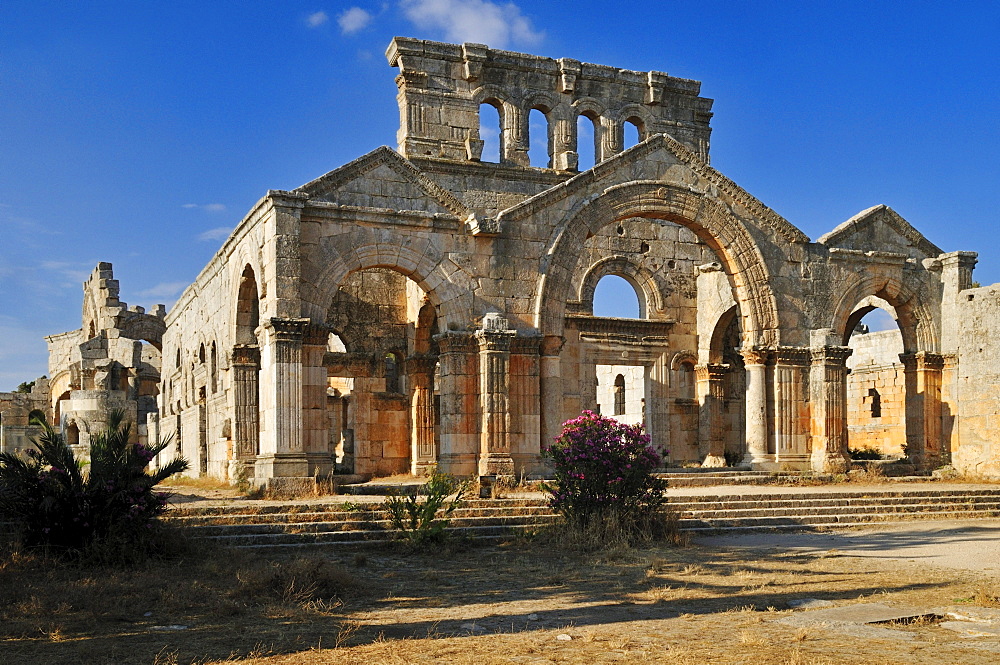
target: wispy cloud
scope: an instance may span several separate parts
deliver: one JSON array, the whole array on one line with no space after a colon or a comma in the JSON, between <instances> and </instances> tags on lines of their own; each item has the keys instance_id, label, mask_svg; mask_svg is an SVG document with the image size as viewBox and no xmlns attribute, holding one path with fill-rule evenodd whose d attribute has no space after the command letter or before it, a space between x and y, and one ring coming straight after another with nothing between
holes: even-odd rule
<instances>
[{"instance_id":1,"label":"wispy cloud","mask_svg":"<svg viewBox=\"0 0 1000 665\"><path fill-rule=\"evenodd\" d=\"M337 21L342 33L346 35L354 34L362 30L370 24L373 18L371 14L362 8L354 6L348 9L339 15Z\"/></svg>"},{"instance_id":2,"label":"wispy cloud","mask_svg":"<svg viewBox=\"0 0 1000 665\"><path fill-rule=\"evenodd\" d=\"M42 261L38 266L41 270L55 273L70 281L66 286L72 284L81 284L88 279L96 263L69 262L57 261Z\"/></svg>"},{"instance_id":3,"label":"wispy cloud","mask_svg":"<svg viewBox=\"0 0 1000 665\"><path fill-rule=\"evenodd\" d=\"M0 391L11 391L22 382L31 380L47 373L47 348L42 336L53 333L51 330L32 329L24 326L12 317L0 317L0 337L5 341L0 347Z\"/></svg>"},{"instance_id":4,"label":"wispy cloud","mask_svg":"<svg viewBox=\"0 0 1000 665\"><path fill-rule=\"evenodd\" d=\"M188 286L188 282L174 281L176 282L162 282L148 289L139 292L140 296L146 298L171 298L179 294L182 290Z\"/></svg>"},{"instance_id":5,"label":"wispy cloud","mask_svg":"<svg viewBox=\"0 0 1000 665\"><path fill-rule=\"evenodd\" d=\"M316 28L328 22L329 16L323 11L318 11L311 14L306 18L306 25L311 28Z\"/></svg>"},{"instance_id":6,"label":"wispy cloud","mask_svg":"<svg viewBox=\"0 0 1000 665\"><path fill-rule=\"evenodd\" d=\"M180 206L185 209L197 209L209 212L224 212L226 209L226 205L219 203L199 204L193 203L188 203Z\"/></svg>"},{"instance_id":7,"label":"wispy cloud","mask_svg":"<svg viewBox=\"0 0 1000 665\"><path fill-rule=\"evenodd\" d=\"M535 30L530 21L514 3L497 4L488 0L401 0L400 5L406 18L420 29L441 31L449 41L484 43L496 48L503 48L511 44L536 45L544 39L544 33Z\"/></svg>"},{"instance_id":8,"label":"wispy cloud","mask_svg":"<svg viewBox=\"0 0 1000 665\"><path fill-rule=\"evenodd\" d=\"M232 227L218 227L204 231L196 237L200 241L209 241L227 238L232 231Z\"/></svg>"}]
</instances>

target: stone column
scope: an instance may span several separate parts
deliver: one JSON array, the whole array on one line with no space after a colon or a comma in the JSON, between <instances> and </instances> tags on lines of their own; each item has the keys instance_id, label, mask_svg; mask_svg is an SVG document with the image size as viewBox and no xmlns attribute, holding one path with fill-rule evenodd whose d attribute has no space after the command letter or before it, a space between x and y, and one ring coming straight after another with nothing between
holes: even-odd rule
<instances>
[{"instance_id":1,"label":"stone column","mask_svg":"<svg viewBox=\"0 0 1000 665\"><path fill-rule=\"evenodd\" d=\"M554 120L552 147L553 151L553 161L552 168L563 171L576 171L578 167L579 156L576 150L577 140L577 130L576 117L571 118L559 118Z\"/></svg>"},{"instance_id":2,"label":"stone column","mask_svg":"<svg viewBox=\"0 0 1000 665\"><path fill-rule=\"evenodd\" d=\"M813 470L820 472L843 472L849 464L846 409L847 377L846 359L852 354L851 348L838 346L824 346L811 348L810 391L811 435L811 461Z\"/></svg>"},{"instance_id":3,"label":"stone column","mask_svg":"<svg viewBox=\"0 0 1000 665\"><path fill-rule=\"evenodd\" d=\"M560 434L564 417L563 388L561 374L561 362L560 353L566 338L559 336L544 336L540 346L540 398L541 421L540 448L548 447Z\"/></svg>"},{"instance_id":4,"label":"stone column","mask_svg":"<svg viewBox=\"0 0 1000 665\"><path fill-rule=\"evenodd\" d=\"M439 468L443 471L457 475L468 476L477 473L477 457L479 437L478 398L477 341L471 334L449 331L434 337L439 346L440 404L439 431L440 435Z\"/></svg>"},{"instance_id":5,"label":"stone column","mask_svg":"<svg viewBox=\"0 0 1000 665\"><path fill-rule=\"evenodd\" d=\"M266 387L261 396L264 418L264 426L261 431L261 453L257 462L258 478L268 479L270 485L292 487L296 482L291 478L302 479L310 477L308 461L304 450L302 413L303 409L303 338L309 319L274 317L263 325L265 343L261 351L262 370L267 380L261 384ZM276 484L272 479L283 479Z\"/></svg>"},{"instance_id":6,"label":"stone column","mask_svg":"<svg viewBox=\"0 0 1000 665\"><path fill-rule=\"evenodd\" d=\"M329 330L326 326L313 323L305 326L302 339L302 424L303 448L309 461L309 476L326 475L333 472L334 460L334 450L330 448L329 419L327 412L327 371L323 363L329 340Z\"/></svg>"},{"instance_id":7,"label":"stone column","mask_svg":"<svg viewBox=\"0 0 1000 665\"><path fill-rule=\"evenodd\" d=\"M907 456L918 468L931 469L938 467L942 459L941 432L941 389L944 358L939 354L922 351L910 354L900 354L900 359L904 366L906 393L905 421L906 433Z\"/></svg>"},{"instance_id":8,"label":"stone column","mask_svg":"<svg viewBox=\"0 0 1000 665\"><path fill-rule=\"evenodd\" d=\"M540 390L540 348L543 337L535 335L514 336L511 340L509 374L509 401L510 423L509 435L512 461L517 472L537 473L540 468L541 399Z\"/></svg>"},{"instance_id":9,"label":"stone column","mask_svg":"<svg viewBox=\"0 0 1000 665\"><path fill-rule=\"evenodd\" d=\"M256 457L259 453L259 416L259 387L260 349L255 345L236 345L232 352L231 366L233 373L234 407L233 433L234 439L234 450L236 461L246 466L252 466ZM230 476L236 478L240 471L234 469ZM253 469L247 468L242 473L250 473Z\"/></svg>"},{"instance_id":10,"label":"stone column","mask_svg":"<svg viewBox=\"0 0 1000 665\"><path fill-rule=\"evenodd\" d=\"M508 329L508 321L500 315L489 314L484 318L483 328L474 333L479 345L480 444L479 449L478 470L479 476L494 475L508 475L513 473L509 431L510 426L509 390L510 380L509 371L511 343L517 332Z\"/></svg>"},{"instance_id":11,"label":"stone column","mask_svg":"<svg viewBox=\"0 0 1000 665\"><path fill-rule=\"evenodd\" d=\"M766 364L769 352L765 349L754 347L741 349L741 354L744 360L746 375L746 453L742 465L754 467L770 464L772 460L768 453L767 394L766 381Z\"/></svg>"},{"instance_id":12,"label":"stone column","mask_svg":"<svg viewBox=\"0 0 1000 665\"><path fill-rule=\"evenodd\" d=\"M787 463L796 467L808 468L810 461L808 446L808 435L809 427L805 421L807 417L805 393L803 385L803 371L811 364L811 353L808 348L788 347L778 347L774 353L773 382L773 409L775 462Z\"/></svg>"},{"instance_id":13,"label":"stone column","mask_svg":"<svg viewBox=\"0 0 1000 665\"><path fill-rule=\"evenodd\" d=\"M515 105L509 104L504 104L503 113L502 144L504 153L501 158L505 162L525 166L530 166L530 159L528 153L528 133L527 129L528 115Z\"/></svg>"},{"instance_id":14,"label":"stone column","mask_svg":"<svg viewBox=\"0 0 1000 665\"><path fill-rule=\"evenodd\" d=\"M420 354L406 358L406 368L410 390L410 401L411 425L410 429L411 443L411 473L415 475L423 475L438 462L435 441L434 387L433 385L434 370L437 359L433 356Z\"/></svg>"},{"instance_id":15,"label":"stone column","mask_svg":"<svg viewBox=\"0 0 1000 665\"><path fill-rule=\"evenodd\" d=\"M725 380L730 368L724 364L708 364L699 366L695 369L698 385L699 412L698 427L699 448L706 455L702 463L702 467L722 467L726 466L725 453L725 443L723 435L723 413L725 394Z\"/></svg>"},{"instance_id":16,"label":"stone column","mask_svg":"<svg viewBox=\"0 0 1000 665\"><path fill-rule=\"evenodd\" d=\"M597 160L598 162L606 160L622 151L624 142L623 127L616 123L611 119L601 115L600 122L600 154ZM596 127L594 131L599 131Z\"/></svg>"}]
</instances>

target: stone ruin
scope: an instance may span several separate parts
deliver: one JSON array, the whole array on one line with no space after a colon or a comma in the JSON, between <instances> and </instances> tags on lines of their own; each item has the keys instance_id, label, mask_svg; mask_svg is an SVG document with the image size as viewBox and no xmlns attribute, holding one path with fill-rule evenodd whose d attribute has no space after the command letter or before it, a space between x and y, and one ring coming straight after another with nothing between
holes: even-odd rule
<instances>
[{"instance_id":1,"label":"stone ruin","mask_svg":"<svg viewBox=\"0 0 1000 665\"><path fill-rule=\"evenodd\" d=\"M884 204L863 211L815 241L708 164L712 100L700 96L700 83L665 75L463 45L395 38L386 53L396 75L400 121L396 150L381 147L292 191L271 190L256 204L168 314L123 309L107 263L100 266L85 288L84 329L50 338L52 413L65 429L92 420L100 407L127 403L150 436L171 436L196 473L281 486L325 474L419 473L433 466L455 474L539 473L541 448L558 434L562 422L587 408L645 423L655 445L670 449L670 462L715 466L740 462L761 469L844 469L850 446L872 445L906 455L920 468L950 463L969 473L1000 474L997 392L1000 374L998 287L973 288L974 252L944 252ZM599 280L611 274L628 280L640 299L639 319L595 317L592 300ZM851 336L860 320L878 306L897 320L899 333ZM498 155L484 155L483 119L497 118ZM547 147L548 165L531 167L527 151L538 142ZM547 120L545 136L530 135L528 117L536 110ZM595 167L579 171L580 153L593 150ZM580 122L593 129L593 147L577 137ZM628 124L639 136L636 146L623 145Z\"/></svg>"}]
</instances>

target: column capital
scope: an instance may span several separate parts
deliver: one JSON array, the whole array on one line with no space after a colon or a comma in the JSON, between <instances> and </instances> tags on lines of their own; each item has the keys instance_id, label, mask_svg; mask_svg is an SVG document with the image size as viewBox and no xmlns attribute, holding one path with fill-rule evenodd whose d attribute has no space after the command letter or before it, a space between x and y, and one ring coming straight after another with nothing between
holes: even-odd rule
<instances>
[{"instance_id":1,"label":"column capital","mask_svg":"<svg viewBox=\"0 0 1000 665\"><path fill-rule=\"evenodd\" d=\"M825 346L821 347L814 347L810 349L812 364L842 365L846 364L846 360L852 355L853 349L842 346Z\"/></svg>"},{"instance_id":2,"label":"column capital","mask_svg":"<svg viewBox=\"0 0 1000 665\"><path fill-rule=\"evenodd\" d=\"M743 358L745 365L766 365L773 355L773 350L765 347L755 346L744 346L739 349L739 353Z\"/></svg>"},{"instance_id":3,"label":"column capital","mask_svg":"<svg viewBox=\"0 0 1000 665\"><path fill-rule=\"evenodd\" d=\"M421 374L429 374L433 373L438 360L437 356L425 354L417 354L409 356L405 360L405 370L408 375Z\"/></svg>"},{"instance_id":4,"label":"column capital","mask_svg":"<svg viewBox=\"0 0 1000 665\"><path fill-rule=\"evenodd\" d=\"M940 370L944 368L945 362L945 355L930 352L920 351L913 353L907 353L899 354L900 361L902 362L906 370Z\"/></svg>"},{"instance_id":5,"label":"column capital","mask_svg":"<svg viewBox=\"0 0 1000 665\"><path fill-rule=\"evenodd\" d=\"M274 341L283 342L302 342L307 328L311 322L308 318L286 318L272 317L265 322L262 327L273 337Z\"/></svg>"},{"instance_id":6,"label":"column capital","mask_svg":"<svg viewBox=\"0 0 1000 665\"><path fill-rule=\"evenodd\" d=\"M324 324L319 324L311 322L304 326L303 333L303 344L307 345L327 347L329 342L330 328Z\"/></svg>"},{"instance_id":7,"label":"column capital","mask_svg":"<svg viewBox=\"0 0 1000 665\"><path fill-rule=\"evenodd\" d=\"M730 366L726 364L711 363L709 364L695 366L695 371L697 380L721 381L727 376L730 370Z\"/></svg>"},{"instance_id":8,"label":"column capital","mask_svg":"<svg viewBox=\"0 0 1000 665\"><path fill-rule=\"evenodd\" d=\"M781 365L806 366L810 364L812 359L811 349L806 347L797 347L779 346L774 351L774 363Z\"/></svg>"},{"instance_id":9,"label":"column capital","mask_svg":"<svg viewBox=\"0 0 1000 665\"><path fill-rule=\"evenodd\" d=\"M566 341L565 337L559 336L547 335L542 338L540 345L540 352L542 356L558 356L561 352L561 350Z\"/></svg>"},{"instance_id":10,"label":"column capital","mask_svg":"<svg viewBox=\"0 0 1000 665\"><path fill-rule=\"evenodd\" d=\"M467 332L451 331L447 331L432 337L438 343L439 349L441 354L454 353L472 353L478 350L477 342L473 334Z\"/></svg>"},{"instance_id":11,"label":"column capital","mask_svg":"<svg viewBox=\"0 0 1000 665\"><path fill-rule=\"evenodd\" d=\"M517 335L511 339L510 349L511 353L531 355L538 355L543 338L539 335Z\"/></svg>"}]
</instances>

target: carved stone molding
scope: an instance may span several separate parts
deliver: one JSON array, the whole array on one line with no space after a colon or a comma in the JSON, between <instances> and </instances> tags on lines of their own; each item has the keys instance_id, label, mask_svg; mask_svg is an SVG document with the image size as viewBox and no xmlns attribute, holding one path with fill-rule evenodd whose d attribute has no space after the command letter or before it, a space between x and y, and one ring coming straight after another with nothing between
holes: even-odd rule
<instances>
[{"instance_id":1,"label":"carved stone molding","mask_svg":"<svg viewBox=\"0 0 1000 665\"><path fill-rule=\"evenodd\" d=\"M804 347L777 347L774 351L773 355L775 364L782 365L786 365L805 366L810 364L812 360L812 349Z\"/></svg>"},{"instance_id":2,"label":"carved stone molding","mask_svg":"<svg viewBox=\"0 0 1000 665\"><path fill-rule=\"evenodd\" d=\"M540 346L540 354L543 356L559 356L562 348L565 343L566 339L561 336L548 335L543 337Z\"/></svg>"},{"instance_id":3,"label":"carved stone molding","mask_svg":"<svg viewBox=\"0 0 1000 665\"><path fill-rule=\"evenodd\" d=\"M743 359L746 366L755 365L766 365L773 355L773 350L762 347L741 347L739 352Z\"/></svg>"},{"instance_id":4,"label":"carved stone molding","mask_svg":"<svg viewBox=\"0 0 1000 665\"><path fill-rule=\"evenodd\" d=\"M434 341L438 343L439 350L442 355L450 353L474 353L478 351L478 343L475 337L470 333L453 331L450 331L433 336Z\"/></svg>"}]
</instances>

